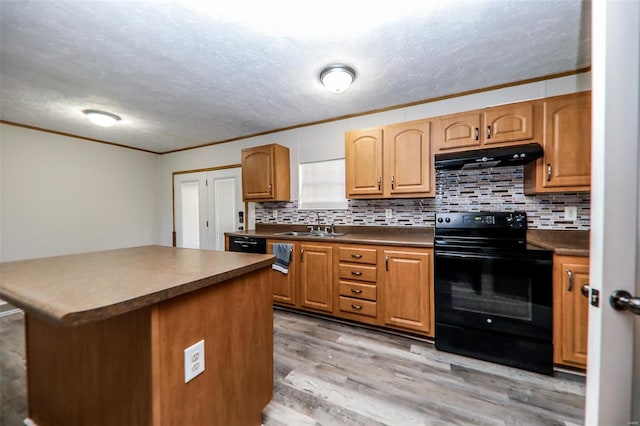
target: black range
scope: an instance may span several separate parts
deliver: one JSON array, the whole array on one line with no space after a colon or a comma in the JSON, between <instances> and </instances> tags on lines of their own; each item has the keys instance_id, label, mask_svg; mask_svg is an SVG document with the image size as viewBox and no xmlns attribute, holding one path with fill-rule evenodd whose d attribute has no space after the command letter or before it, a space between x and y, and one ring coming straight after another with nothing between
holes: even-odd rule
<instances>
[{"instance_id":1,"label":"black range","mask_svg":"<svg viewBox=\"0 0 640 426\"><path fill-rule=\"evenodd\" d=\"M528 250L526 242L527 221L526 212L461 212L437 214L434 238L435 268L435 344L437 349L460 354L546 374L553 374L552 315L552 252L545 250Z\"/></svg>"}]
</instances>

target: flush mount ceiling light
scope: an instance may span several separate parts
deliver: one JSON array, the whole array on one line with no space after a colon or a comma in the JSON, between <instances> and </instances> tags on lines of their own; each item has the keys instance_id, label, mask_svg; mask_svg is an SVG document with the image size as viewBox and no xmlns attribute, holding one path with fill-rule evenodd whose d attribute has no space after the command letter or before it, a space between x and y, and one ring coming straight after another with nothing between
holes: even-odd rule
<instances>
[{"instance_id":1,"label":"flush mount ceiling light","mask_svg":"<svg viewBox=\"0 0 640 426\"><path fill-rule=\"evenodd\" d=\"M325 87L330 91L336 93L340 93L346 90L351 85L354 80L356 75L354 70L350 67L345 65L331 65L322 70L320 74L320 80Z\"/></svg>"},{"instance_id":2,"label":"flush mount ceiling light","mask_svg":"<svg viewBox=\"0 0 640 426\"><path fill-rule=\"evenodd\" d=\"M110 127L122 119L119 116L111 113L99 110L87 109L82 111L87 117L90 121L97 125L104 127Z\"/></svg>"}]
</instances>

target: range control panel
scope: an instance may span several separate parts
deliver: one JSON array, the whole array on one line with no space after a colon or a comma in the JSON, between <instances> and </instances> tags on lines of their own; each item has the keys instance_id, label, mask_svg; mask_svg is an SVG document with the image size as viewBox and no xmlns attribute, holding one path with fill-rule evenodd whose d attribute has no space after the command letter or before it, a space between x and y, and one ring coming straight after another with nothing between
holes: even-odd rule
<instances>
[{"instance_id":1,"label":"range control panel","mask_svg":"<svg viewBox=\"0 0 640 426\"><path fill-rule=\"evenodd\" d=\"M525 212L457 212L455 213L442 213L436 214L436 228L490 228L494 229L498 228L517 229L527 229L527 218Z\"/></svg>"}]
</instances>

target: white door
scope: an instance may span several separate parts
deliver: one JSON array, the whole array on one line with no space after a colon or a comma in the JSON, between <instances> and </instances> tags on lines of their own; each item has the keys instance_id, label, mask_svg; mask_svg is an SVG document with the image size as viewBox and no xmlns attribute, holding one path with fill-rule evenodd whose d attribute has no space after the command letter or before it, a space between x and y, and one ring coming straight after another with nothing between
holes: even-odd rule
<instances>
[{"instance_id":1,"label":"white door","mask_svg":"<svg viewBox=\"0 0 640 426\"><path fill-rule=\"evenodd\" d=\"M244 206L242 198L241 168L232 168L210 171L174 175L174 210L176 241L176 247L205 249L210 250L224 250L224 233L240 229L243 225L240 221L240 212L242 212L244 223Z\"/></svg>"},{"instance_id":2,"label":"white door","mask_svg":"<svg viewBox=\"0 0 640 426\"><path fill-rule=\"evenodd\" d=\"M244 205L242 201L242 193L241 168L234 168L207 172L209 211L209 218L210 224L209 228L210 236L213 245L212 249L221 251L224 250L224 233L234 231L242 228L244 224L240 222L240 213L242 213L244 223Z\"/></svg>"},{"instance_id":3,"label":"white door","mask_svg":"<svg viewBox=\"0 0 640 426\"><path fill-rule=\"evenodd\" d=\"M585 421L587 425L640 425L640 316L614 310L609 303L610 296L614 290L626 290L633 296L640 296L640 196L640 179L638 168L640 162L639 97L640 2L633 0L594 0L592 7L592 99L593 105L591 243L590 286L600 294L599 307L590 306L589 316L589 338Z\"/></svg>"},{"instance_id":4,"label":"white door","mask_svg":"<svg viewBox=\"0 0 640 426\"><path fill-rule=\"evenodd\" d=\"M206 248L207 228L207 204L206 177L205 173L174 174L174 212L176 239L176 247L197 249L202 248Z\"/></svg>"}]
</instances>

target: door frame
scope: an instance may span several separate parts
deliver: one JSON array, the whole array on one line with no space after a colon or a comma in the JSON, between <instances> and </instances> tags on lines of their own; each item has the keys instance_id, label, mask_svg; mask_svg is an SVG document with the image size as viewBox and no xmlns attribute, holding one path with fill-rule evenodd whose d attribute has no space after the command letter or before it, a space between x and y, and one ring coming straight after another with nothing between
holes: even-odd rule
<instances>
[{"instance_id":1,"label":"door frame","mask_svg":"<svg viewBox=\"0 0 640 426\"><path fill-rule=\"evenodd\" d=\"M235 168L241 168L241 164L231 164L227 165L205 168L177 171L172 172L171 181L172 203L172 246L176 248L176 240L177 236L176 232L175 197L175 188L174 186L175 176L185 174L195 173L216 171ZM248 204L245 200L244 212L248 212Z\"/></svg>"},{"instance_id":2,"label":"door frame","mask_svg":"<svg viewBox=\"0 0 640 426\"><path fill-rule=\"evenodd\" d=\"M609 297L617 289L626 290L635 296L640 296L640 272L638 264L640 256L640 176L637 169L640 159L640 89L638 81L640 77L639 49L640 4L634 1L617 1L595 0L592 4L592 186L590 261L590 283L592 299L595 291L599 291L599 307L589 305L589 331L585 421L586 425L615 425L637 424L640 418L640 362L634 360L634 352L640 345L640 318L630 313L616 311L610 306Z\"/></svg>"}]
</instances>

